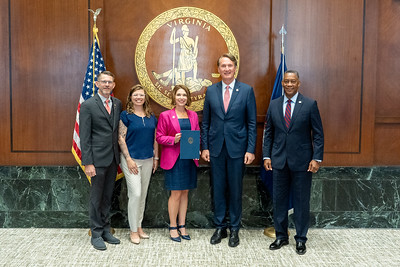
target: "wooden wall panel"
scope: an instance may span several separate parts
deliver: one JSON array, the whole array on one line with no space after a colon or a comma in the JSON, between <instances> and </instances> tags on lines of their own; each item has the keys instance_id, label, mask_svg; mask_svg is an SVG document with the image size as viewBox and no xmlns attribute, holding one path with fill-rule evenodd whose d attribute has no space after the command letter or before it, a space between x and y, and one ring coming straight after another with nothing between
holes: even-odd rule
<instances>
[{"instance_id":1,"label":"wooden wall panel","mask_svg":"<svg viewBox=\"0 0 400 267\"><path fill-rule=\"evenodd\" d=\"M0 164L4 165L8 164L9 160L10 142L10 99L9 76L9 42L8 35L9 37L8 4L8 0L0 0L0 68L0 75L2 78L2 82L0 86L0 153Z\"/></svg>"},{"instance_id":2,"label":"wooden wall panel","mask_svg":"<svg viewBox=\"0 0 400 267\"><path fill-rule=\"evenodd\" d=\"M400 124L377 124L375 130L375 142L374 165L399 165L400 155Z\"/></svg>"},{"instance_id":3,"label":"wooden wall panel","mask_svg":"<svg viewBox=\"0 0 400 267\"><path fill-rule=\"evenodd\" d=\"M376 115L378 120L383 120L386 118L390 118L397 119L397 123L400 123L400 110L399 106L400 100L399 85L396 81L400 68L400 15L400 1L392 0L379 1L379 19L378 23L379 27L378 36L378 49L377 64L379 67L377 70L377 87L379 90L376 95Z\"/></svg>"},{"instance_id":4,"label":"wooden wall panel","mask_svg":"<svg viewBox=\"0 0 400 267\"><path fill-rule=\"evenodd\" d=\"M400 100L399 87L396 81L400 68L400 11L400 1L392 0L388 1L380 1L379 6L379 19L377 24L379 28L378 33L378 43L377 64L379 67L377 70L376 114L374 163L378 165L399 165L400 155L400 110L399 106Z\"/></svg>"},{"instance_id":5,"label":"wooden wall panel","mask_svg":"<svg viewBox=\"0 0 400 267\"><path fill-rule=\"evenodd\" d=\"M12 151L19 152L30 152L51 151L64 152L69 150L74 122L74 114L77 106L80 89L82 82L75 78L83 76L86 61L82 49L88 45L87 2L79 0L69 1L50 1L42 0L34 1L19 1L11 1L11 52L12 64L11 68L12 108ZM62 131L57 129L66 129Z\"/></svg>"},{"instance_id":6,"label":"wooden wall panel","mask_svg":"<svg viewBox=\"0 0 400 267\"><path fill-rule=\"evenodd\" d=\"M316 1L309 0L305 1L290 0L288 4L287 40L286 51L288 68L299 70L301 83L300 91L318 101L323 123L325 135L325 151L329 153L358 153L360 148L360 133L361 121L360 114L362 106L362 70L363 48L363 14L364 6L362 0L356 1L341 0L333 1L328 0Z\"/></svg>"}]
</instances>

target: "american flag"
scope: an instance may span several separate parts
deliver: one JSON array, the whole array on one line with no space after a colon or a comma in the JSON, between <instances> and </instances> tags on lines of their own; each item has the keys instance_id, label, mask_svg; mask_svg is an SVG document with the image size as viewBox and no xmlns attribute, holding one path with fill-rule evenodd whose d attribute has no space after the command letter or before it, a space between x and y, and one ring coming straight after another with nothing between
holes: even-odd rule
<instances>
[{"instance_id":1,"label":"american flag","mask_svg":"<svg viewBox=\"0 0 400 267\"><path fill-rule=\"evenodd\" d=\"M73 136L72 152L76 160L84 171L84 166L82 166L81 161L82 156L81 154L81 150L79 132L79 117L81 104L88 99L97 94L98 89L95 83L97 79L98 74L105 70L106 70L104 62L99 46L99 42L96 33L90 53L88 62L84 81L82 87L82 91L79 102L76 114L76 118ZM123 177L123 174L119 166L116 180ZM89 181L90 183L90 177L87 177Z\"/></svg>"}]
</instances>

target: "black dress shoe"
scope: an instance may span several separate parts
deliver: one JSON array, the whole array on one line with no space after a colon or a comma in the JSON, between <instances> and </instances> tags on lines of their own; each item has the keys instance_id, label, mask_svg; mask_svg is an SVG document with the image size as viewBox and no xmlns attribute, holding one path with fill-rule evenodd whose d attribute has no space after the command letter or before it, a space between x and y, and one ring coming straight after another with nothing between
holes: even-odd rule
<instances>
[{"instance_id":1,"label":"black dress shoe","mask_svg":"<svg viewBox=\"0 0 400 267\"><path fill-rule=\"evenodd\" d=\"M300 255L302 255L306 253L306 246L304 242L296 242L296 253Z\"/></svg>"},{"instance_id":2,"label":"black dress shoe","mask_svg":"<svg viewBox=\"0 0 400 267\"><path fill-rule=\"evenodd\" d=\"M91 243L95 249L100 250L106 250L107 248L103 240L103 238L99 237L96 238L92 237L91 239Z\"/></svg>"},{"instance_id":3,"label":"black dress shoe","mask_svg":"<svg viewBox=\"0 0 400 267\"><path fill-rule=\"evenodd\" d=\"M102 234L104 235L102 237L104 241L110 244L120 244L120 240L115 237L109 232L108 231Z\"/></svg>"},{"instance_id":4,"label":"black dress shoe","mask_svg":"<svg viewBox=\"0 0 400 267\"><path fill-rule=\"evenodd\" d=\"M276 250L281 248L282 246L290 244L288 240L283 240L277 239L272 243L270 244L269 249L272 250Z\"/></svg>"},{"instance_id":5,"label":"black dress shoe","mask_svg":"<svg viewBox=\"0 0 400 267\"><path fill-rule=\"evenodd\" d=\"M230 234L228 245L231 247L235 247L239 245L239 241L238 230L232 230L231 229Z\"/></svg>"},{"instance_id":6,"label":"black dress shoe","mask_svg":"<svg viewBox=\"0 0 400 267\"><path fill-rule=\"evenodd\" d=\"M220 243L222 238L226 238L227 236L227 230L225 229L216 229L214 233L211 238L210 243L212 244L216 244Z\"/></svg>"}]
</instances>

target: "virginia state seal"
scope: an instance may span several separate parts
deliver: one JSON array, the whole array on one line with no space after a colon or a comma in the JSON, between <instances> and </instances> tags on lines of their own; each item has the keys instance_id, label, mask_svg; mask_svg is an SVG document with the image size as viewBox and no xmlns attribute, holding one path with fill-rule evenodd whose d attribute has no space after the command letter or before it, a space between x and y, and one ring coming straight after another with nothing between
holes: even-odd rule
<instances>
[{"instance_id":1,"label":"virginia state seal","mask_svg":"<svg viewBox=\"0 0 400 267\"><path fill-rule=\"evenodd\" d=\"M236 56L238 60L237 75L240 60L237 42L231 30L222 20L210 12L199 8L191 7L179 7L167 11L154 18L146 27L139 38L135 54L135 63L137 75L140 82L146 89L151 98L163 107L172 108L170 97L173 87L177 84L184 84L190 89L192 103L189 109L200 112L203 108L206 87L218 81L219 75L217 71L216 62L221 54L228 52Z\"/></svg>"}]
</instances>

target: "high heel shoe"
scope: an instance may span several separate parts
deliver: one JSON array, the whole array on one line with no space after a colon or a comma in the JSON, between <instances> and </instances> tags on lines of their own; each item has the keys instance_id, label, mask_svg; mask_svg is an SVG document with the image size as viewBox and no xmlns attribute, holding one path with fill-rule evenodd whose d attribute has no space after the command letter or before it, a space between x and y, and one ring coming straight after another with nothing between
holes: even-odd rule
<instances>
[{"instance_id":1,"label":"high heel shoe","mask_svg":"<svg viewBox=\"0 0 400 267\"><path fill-rule=\"evenodd\" d=\"M130 235L130 240L132 243L137 245L140 244L140 238L136 237L137 238L133 237L133 232L131 232Z\"/></svg>"},{"instance_id":2,"label":"high heel shoe","mask_svg":"<svg viewBox=\"0 0 400 267\"><path fill-rule=\"evenodd\" d=\"M180 235L182 239L187 240L191 240L191 239L190 235L186 234L188 235L182 235L181 231L179 230L179 229L183 228L185 228L185 225L179 225L178 228L179 228L178 230L178 234Z\"/></svg>"},{"instance_id":3,"label":"high heel shoe","mask_svg":"<svg viewBox=\"0 0 400 267\"><path fill-rule=\"evenodd\" d=\"M142 239L149 239L149 235L145 233L141 234L142 233L139 233L139 237Z\"/></svg>"},{"instance_id":4,"label":"high heel shoe","mask_svg":"<svg viewBox=\"0 0 400 267\"><path fill-rule=\"evenodd\" d=\"M170 239L173 241L177 242L181 242L181 238L180 236L176 237L172 237L170 234ZM172 230L177 230L179 231L177 227L169 227L170 232ZM179 235L179 232L178 233Z\"/></svg>"}]
</instances>

